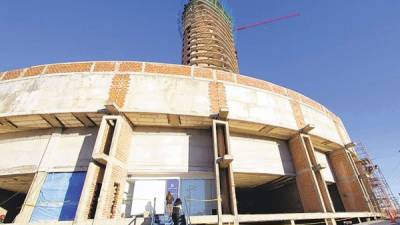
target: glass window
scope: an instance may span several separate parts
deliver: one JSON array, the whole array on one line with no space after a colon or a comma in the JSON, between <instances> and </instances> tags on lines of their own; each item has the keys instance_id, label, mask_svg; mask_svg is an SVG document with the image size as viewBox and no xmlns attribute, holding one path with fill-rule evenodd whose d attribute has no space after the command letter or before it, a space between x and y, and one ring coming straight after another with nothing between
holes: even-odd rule
<instances>
[{"instance_id":1,"label":"glass window","mask_svg":"<svg viewBox=\"0 0 400 225\"><path fill-rule=\"evenodd\" d=\"M181 196L185 209L189 215L210 215L214 214L213 211L215 212L217 208L216 194L215 187L215 180L205 179L188 179L186 180L182 180Z\"/></svg>"},{"instance_id":2,"label":"glass window","mask_svg":"<svg viewBox=\"0 0 400 225\"><path fill-rule=\"evenodd\" d=\"M73 173L52 173L48 174L44 183L41 188L40 193L32 214L31 222L50 221L70 221L74 220L77 208L81 194L86 174L86 172L75 172Z\"/></svg>"}]
</instances>

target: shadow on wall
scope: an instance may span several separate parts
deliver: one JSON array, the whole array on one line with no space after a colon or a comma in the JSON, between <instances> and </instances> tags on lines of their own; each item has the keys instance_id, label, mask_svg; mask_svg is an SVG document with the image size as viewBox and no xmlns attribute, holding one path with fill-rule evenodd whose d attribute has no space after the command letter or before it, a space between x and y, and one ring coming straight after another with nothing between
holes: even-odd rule
<instances>
[{"instance_id":1,"label":"shadow on wall","mask_svg":"<svg viewBox=\"0 0 400 225\"><path fill-rule=\"evenodd\" d=\"M75 165L74 172L71 176L68 181L68 185L67 190L65 194L64 203L61 209L60 215L58 221L65 221L74 220L81 194L86 176L86 172L90 162L92 158L92 155L97 137L98 131L98 127L97 129L83 130L81 129L77 132L79 136L85 135L85 137L83 142ZM63 131L63 134L75 133L77 131L71 130ZM83 168L87 168L83 171L82 170Z\"/></svg>"},{"instance_id":2,"label":"shadow on wall","mask_svg":"<svg viewBox=\"0 0 400 225\"><path fill-rule=\"evenodd\" d=\"M278 146L280 157L281 158L284 172L284 174L291 174L295 175L295 170L293 164L292 158L290 152L287 142L279 141L281 142L277 142L278 144Z\"/></svg>"},{"instance_id":3,"label":"shadow on wall","mask_svg":"<svg viewBox=\"0 0 400 225\"><path fill-rule=\"evenodd\" d=\"M80 129L67 129L62 132L63 135L71 135L84 136L82 144L79 150L78 156L75 164L71 170L71 172L63 172L49 173L41 189L39 198L36 204L31 218L31 222L44 221L70 221L74 220L80 198L86 175L86 170L90 163L94 145L96 138L98 132L94 129L86 130ZM64 157L61 153L58 157Z\"/></svg>"},{"instance_id":4,"label":"shadow on wall","mask_svg":"<svg viewBox=\"0 0 400 225\"><path fill-rule=\"evenodd\" d=\"M203 130L199 131L190 131L186 133L189 137L189 161L188 163L189 167L189 171L197 171L208 172L213 171L214 165L213 163L214 159L214 152L213 148L211 130Z\"/></svg>"}]
</instances>

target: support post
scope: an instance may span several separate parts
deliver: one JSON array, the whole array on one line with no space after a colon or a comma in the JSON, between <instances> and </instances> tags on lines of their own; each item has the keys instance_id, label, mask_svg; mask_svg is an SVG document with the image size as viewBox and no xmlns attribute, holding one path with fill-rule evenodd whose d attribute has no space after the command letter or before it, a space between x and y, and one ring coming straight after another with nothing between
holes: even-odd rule
<instances>
[{"instance_id":1,"label":"support post","mask_svg":"<svg viewBox=\"0 0 400 225\"><path fill-rule=\"evenodd\" d=\"M229 131L229 127L228 122L216 120L213 120L213 124L212 131L213 136L214 156L215 166L216 188L218 203L217 207L218 211L218 224L221 225L223 224L222 217L224 215L233 215L235 219L234 220L234 225L238 224L238 215L234 179L233 172L231 163L233 159L230 154Z\"/></svg>"},{"instance_id":2,"label":"support post","mask_svg":"<svg viewBox=\"0 0 400 225\"><path fill-rule=\"evenodd\" d=\"M127 161L129 156L131 136L133 131L128 121L122 116L104 116L101 123L92 156L92 161L90 164L79 203L77 215L75 221L83 221L91 218L98 219L106 219L119 218L121 214L119 206L122 200L123 190L125 185L127 174Z\"/></svg>"},{"instance_id":3,"label":"support post","mask_svg":"<svg viewBox=\"0 0 400 225\"><path fill-rule=\"evenodd\" d=\"M296 183L298 188L301 201L305 212L335 212L334 209L325 180L320 170L320 166L317 163L313 145L309 136L304 134L299 133L299 134L293 137L289 142L290 149L296 173ZM326 222L331 224L335 224L335 220Z\"/></svg>"},{"instance_id":4,"label":"support post","mask_svg":"<svg viewBox=\"0 0 400 225\"><path fill-rule=\"evenodd\" d=\"M25 224L29 223L31 217L36 203L39 197L40 192L43 184L47 176L47 172L37 172L34 177L33 181L26 196L24 203L20 212L16 218L15 223Z\"/></svg>"}]
</instances>

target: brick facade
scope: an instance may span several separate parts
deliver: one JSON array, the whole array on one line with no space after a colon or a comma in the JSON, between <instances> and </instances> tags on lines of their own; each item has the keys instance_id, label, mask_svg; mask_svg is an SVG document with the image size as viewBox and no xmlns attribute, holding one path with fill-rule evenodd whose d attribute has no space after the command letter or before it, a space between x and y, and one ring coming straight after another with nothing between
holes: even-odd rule
<instances>
[{"instance_id":1,"label":"brick facade","mask_svg":"<svg viewBox=\"0 0 400 225\"><path fill-rule=\"evenodd\" d=\"M229 82L260 89L288 98L291 102L292 107L297 124L300 128L304 125L299 106L302 104L320 112L331 118L334 122L342 142L345 144L347 134L343 134L344 127L338 118L325 107L313 100L301 94L291 90L266 81L260 80L255 78L233 73L223 71L204 68L179 65L175 65L155 63L148 63L129 61L118 62L118 61L103 62L84 62L57 64L44 65L4 72L0 79L5 80L17 79L21 77L30 77L47 74L64 73L95 72L108 72L114 75L113 81L109 91L109 100L115 102L119 107L124 107L125 98L129 84L129 75L134 75L131 73L140 73L156 75L160 75L181 76L194 79L198 78L202 79L206 79L210 81L210 89L211 111L215 113L219 108L227 105L224 99L223 85L217 85L217 83L225 82ZM221 97L216 97L219 93Z\"/></svg>"},{"instance_id":2,"label":"brick facade","mask_svg":"<svg viewBox=\"0 0 400 225\"><path fill-rule=\"evenodd\" d=\"M130 75L126 74L116 74L113 78L112 83L109 90L109 97L108 102L113 103L120 107L123 107L125 103L125 99L127 94L130 83Z\"/></svg>"}]
</instances>

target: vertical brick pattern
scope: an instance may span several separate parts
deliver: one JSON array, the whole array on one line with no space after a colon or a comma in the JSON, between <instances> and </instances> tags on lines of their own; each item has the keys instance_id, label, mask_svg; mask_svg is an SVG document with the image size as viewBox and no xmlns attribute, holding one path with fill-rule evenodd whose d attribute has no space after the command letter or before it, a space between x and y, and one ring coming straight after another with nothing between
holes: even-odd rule
<instances>
[{"instance_id":1,"label":"vertical brick pattern","mask_svg":"<svg viewBox=\"0 0 400 225\"><path fill-rule=\"evenodd\" d=\"M120 189L124 187L127 174L126 170L121 167L116 165L112 165L112 163L109 163L107 169L111 169L111 173L106 182L103 183L103 186L102 191L106 191L105 202L104 207L100 210L102 210L102 214L101 218L109 218L107 219L119 217L120 211L120 206L122 199L122 195L123 191ZM115 191L114 184L115 184L119 185L120 191L116 192ZM113 206L115 203L116 207L114 212L112 212Z\"/></svg>"},{"instance_id":2,"label":"vertical brick pattern","mask_svg":"<svg viewBox=\"0 0 400 225\"><path fill-rule=\"evenodd\" d=\"M129 155L130 148L131 138L132 133L130 132L131 128L128 124L127 122L124 122L122 128L121 126L121 131L119 137L118 146L114 155L114 157L124 163L127 163Z\"/></svg>"},{"instance_id":3,"label":"vertical brick pattern","mask_svg":"<svg viewBox=\"0 0 400 225\"><path fill-rule=\"evenodd\" d=\"M301 107L298 101L290 100L291 107L293 112L296 123L298 128L300 129L304 127L306 125L303 113L302 112Z\"/></svg>"},{"instance_id":4,"label":"vertical brick pattern","mask_svg":"<svg viewBox=\"0 0 400 225\"><path fill-rule=\"evenodd\" d=\"M109 92L108 102L110 102L114 103L119 107L123 107L125 103L126 96L129 88L130 82L130 76L127 74L116 74L113 78L112 83L110 87Z\"/></svg>"},{"instance_id":5,"label":"vertical brick pattern","mask_svg":"<svg viewBox=\"0 0 400 225\"><path fill-rule=\"evenodd\" d=\"M218 113L220 110L220 108L226 108L227 106L227 102L225 88L224 84L220 82L210 82L209 85L209 89L210 107L210 111L213 113Z\"/></svg>"},{"instance_id":6,"label":"vertical brick pattern","mask_svg":"<svg viewBox=\"0 0 400 225\"><path fill-rule=\"evenodd\" d=\"M335 175L337 187L346 211L351 212L363 212L370 211L369 207L368 202L364 193L357 173L352 165L352 162L345 149L340 149L332 152L328 155L333 172Z\"/></svg>"}]
</instances>

